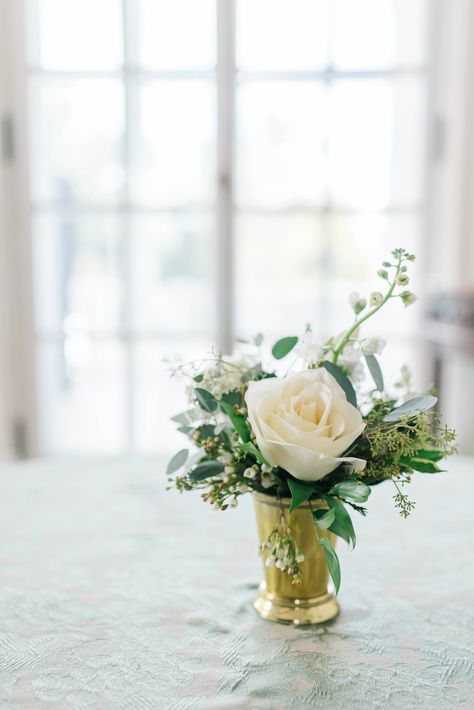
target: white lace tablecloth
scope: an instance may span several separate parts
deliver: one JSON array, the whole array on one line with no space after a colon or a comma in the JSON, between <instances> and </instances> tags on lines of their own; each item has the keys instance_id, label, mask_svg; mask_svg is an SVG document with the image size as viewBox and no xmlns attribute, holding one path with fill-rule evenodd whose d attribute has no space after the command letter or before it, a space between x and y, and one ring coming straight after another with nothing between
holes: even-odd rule
<instances>
[{"instance_id":1,"label":"white lace tablecloth","mask_svg":"<svg viewBox=\"0 0 474 710\"><path fill-rule=\"evenodd\" d=\"M43 708L169 710L228 708L390 708L474 708L474 461L460 458L449 464L449 473L437 476L420 475L411 490L418 503L412 517L404 522L393 509L391 485L384 484L373 491L368 518L355 518L358 542L355 552L339 546L343 574L340 618L322 627L294 628L260 620L251 606L260 574L251 499L244 500L237 511L212 512L196 495L165 492L162 467L153 460L47 461L7 465L0 469L0 709Z\"/></svg>"}]
</instances>

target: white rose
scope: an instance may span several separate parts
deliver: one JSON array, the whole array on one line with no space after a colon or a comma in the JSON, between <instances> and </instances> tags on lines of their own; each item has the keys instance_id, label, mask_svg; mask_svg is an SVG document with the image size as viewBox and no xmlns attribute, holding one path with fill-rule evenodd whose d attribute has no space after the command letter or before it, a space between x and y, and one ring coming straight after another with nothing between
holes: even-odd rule
<instances>
[{"instance_id":1,"label":"white rose","mask_svg":"<svg viewBox=\"0 0 474 710\"><path fill-rule=\"evenodd\" d=\"M248 410L248 417L261 452L272 466L284 469L300 480L317 481L331 472L342 462L348 462L361 471L366 462L358 458L340 456L363 431L365 424L358 410L347 401L344 391L323 367L302 372L283 378L272 378L250 383L245 397Z\"/></svg>"}]
</instances>

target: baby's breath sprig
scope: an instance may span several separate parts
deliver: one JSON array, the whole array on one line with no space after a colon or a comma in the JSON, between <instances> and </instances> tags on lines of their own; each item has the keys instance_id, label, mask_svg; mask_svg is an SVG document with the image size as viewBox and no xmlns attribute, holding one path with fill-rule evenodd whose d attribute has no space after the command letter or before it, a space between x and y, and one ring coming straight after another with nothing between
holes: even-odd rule
<instances>
[{"instance_id":1,"label":"baby's breath sprig","mask_svg":"<svg viewBox=\"0 0 474 710\"><path fill-rule=\"evenodd\" d=\"M284 515L281 515L279 526L272 530L265 541L260 545L259 550L260 554L267 553L265 563L267 567L275 567L292 578L292 584L300 584L302 577L300 565L304 560L304 555L296 542L291 529L287 523Z\"/></svg>"},{"instance_id":2,"label":"baby's breath sprig","mask_svg":"<svg viewBox=\"0 0 474 710\"><path fill-rule=\"evenodd\" d=\"M349 299L355 315L355 321L342 338L333 352L332 362L335 364L354 334L362 324L381 309L390 299L399 297L405 306L410 305L416 301L416 295L407 290L398 291L399 288L407 286L409 282L406 263L415 261L415 256L400 247L392 252L394 263L387 261L382 263L383 268L377 272L379 277L388 283L385 295L377 291L370 294L368 301L357 293L352 293ZM368 303L370 307L367 311L365 310Z\"/></svg>"}]
</instances>

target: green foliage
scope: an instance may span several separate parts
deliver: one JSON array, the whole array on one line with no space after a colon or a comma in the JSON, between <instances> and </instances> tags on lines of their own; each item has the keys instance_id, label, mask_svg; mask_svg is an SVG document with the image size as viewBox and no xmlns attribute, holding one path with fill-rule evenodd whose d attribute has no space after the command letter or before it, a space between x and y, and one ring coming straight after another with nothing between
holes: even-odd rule
<instances>
[{"instance_id":1,"label":"green foliage","mask_svg":"<svg viewBox=\"0 0 474 710\"><path fill-rule=\"evenodd\" d=\"M437 397L430 395L426 395L413 398L407 401L398 407L394 409L383 418L383 421L391 423L392 422L396 422L409 417L415 416L421 412L432 408L437 402Z\"/></svg>"},{"instance_id":2,"label":"green foliage","mask_svg":"<svg viewBox=\"0 0 474 710\"><path fill-rule=\"evenodd\" d=\"M243 415L237 413L232 405L225 401L220 400L220 406L222 410L229 418L235 430L243 442L246 443L250 441L250 431L245 418Z\"/></svg>"},{"instance_id":3,"label":"green foliage","mask_svg":"<svg viewBox=\"0 0 474 710\"><path fill-rule=\"evenodd\" d=\"M266 466L270 467L270 465L267 461L263 455L252 442L249 442L238 445L238 448L254 457L257 462Z\"/></svg>"},{"instance_id":4,"label":"green foliage","mask_svg":"<svg viewBox=\"0 0 474 710\"><path fill-rule=\"evenodd\" d=\"M182 449L175 454L171 459L168 464L166 471L167 475L171 475L181 468L187 461L189 452L188 449Z\"/></svg>"},{"instance_id":5,"label":"green foliage","mask_svg":"<svg viewBox=\"0 0 474 710\"><path fill-rule=\"evenodd\" d=\"M334 508L327 509L317 509L313 511L313 517L315 522L318 527L322 529L326 529L330 527L334 522L336 514Z\"/></svg>"},{"instance_id":6,"label":"green foliage","mask_svg":"<svg viewBox=\"0 0 474 710\"><path fill-rule=\"evenodd\" d=\"M210 392L204 389L200 388L195 388L194 392L196 399L204 411L211 413L216 411L218 407L218 402Z\"/></svg>"},{"instance_id":7,"label":"green foliage","mask_svg":"<svg viewBox=\"0 0 474 710\"><path fill-rule=\"evenodd\" d=\"M382 372L379 363L377 359L374 354L365 355L365 358L367 365L376 387L379 392L384 392L384 381Z\"/></svg>"},{"instance_id":8,"label":"green foliage","mask_svg":"<svg viewBox=\"0 0 474 710\"><path fill-rule=\"evenodd\" d=\"M333 363L326 360L321 363L321 366L325 368L334 378L343 390L349 403L356 407L357 407L357 397L352 383L340 367Z\"/></svg>"},{"instance_id":9,"label":"green foliage","mask_svg":"<svg viewBox=\"0 0 474 710\"><path fill-rule=\"evenodd\" d=\"M361 481L349 479L336 484L329 489L329 494L341 497L342 498L347 498L357 503L363 503L367 501L371 492L370 487Z\"/></svg>"},{"instance_id":10,"label":"green foliage","mask_svg":"<svg viewBox=\"0 0 474 710\"><path fill-rule=\"evenodd\" d=\"M224 465L219 461L215 460L211 460L198 464L189 474L190 480L196 482L219 475L224 472Z\"/></svg>"},{"instance_id":11,"label":"green foliage","mask_svg":"<svg viewBox=\"0 0 474 710\"><path fill-rule=\"evenodd\" d=\"M291 352L296 345L298 341L298 336L289 336L281 339L277 341L274 345L272 349L272 354L275 359L282 359Z\"/></svg>"},{"instance_id":12,"label":"green foliage","mask_svg":"<svg viewBox=\"0 0 474 710\"><path fill-rule=\"evenodd\" d=\"M328 539L325 537L321 537L318 541L322 547L325 555L326 562L328 566L329 572L334 584L336 596L340 587L341 577L340 564L336 553L330 544Z\"/></svg>"},{"instance_id":13,"label":"green foliage","mask_svg":"<svg viewBox=\"0 0 474 710\"><path fill-rule=\"evenodd\" d=\"M309 499L314 492L315 486L311 484L307 484L293 478L288 477L287 482L291 493L292 499L289 511L290 513L303 503Z\"/></svg>"},{"instance_id":14,"label":"green foliage","mask_svg":"<svg viewBox=\"0 0 474 710\"><path fill-rule=\"evenodd\" d=\"M352 547L355 547L356 541L356 537L351 518L341 501L329 495L324 497L324 499L332 510L335 512L335 517L334 521L329 528L334 534L344 539L348 543L352 543Z\"/></svg>"}]
</instances>

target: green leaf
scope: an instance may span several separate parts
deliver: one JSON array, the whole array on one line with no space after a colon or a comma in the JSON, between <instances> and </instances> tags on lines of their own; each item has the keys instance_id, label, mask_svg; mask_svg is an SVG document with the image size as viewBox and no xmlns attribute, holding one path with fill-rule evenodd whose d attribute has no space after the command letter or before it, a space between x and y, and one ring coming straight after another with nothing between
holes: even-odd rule
<instances>
[{"instance_id":1,"label":"green leaf","mask_svg":"<svg viewBox=\"0 0 474 710\"><path fill-rule=\"evenodd\" d=\"M329 510L323 509L318 509L313 512L313 517L317 525L322 529L326 529L330 527L333 523L335 519L335 509L331 508Z\"/></svg>"},{"instance_id":2,"label":"green leaf","mask_svg":"<svg viewBox=\"0 0 474 710\"><path fill-rule=\"evenodd\" d=\"M435 461L436 462L442 460L447 455L443 451L437 450L433 450L419 449L414 455L415 458L427 459L431 461Z\"/></svg>"},{"instance_id":3,"label":"green leaf","mask_svg":"<svg viewBox=\"0 0 474 710\"><path fill-rule=\"evenodd\" d=\"M195 409L191 409L180 413L172 417L171 416L171 421L175 422L182 425L189 425L191 421L193 421L196 410Z\"/></svg>"},{"instance_id":4,"label":"green leaf","mask_svg":"<svg viewBox=\"0 0 474 710\"><path fill-rule=\"evenodd\" d=\"M298 336L289 336L281 339L277 341L274 345L272 349L272 354L275 359L281 359L285 357L294 348L298 341Z\"/></svg>"},{"instance_id":5,"label":"green leaf","mask_svg":"<svg viewBox=\"0 0 474 710\"><path fill-rule=\"evenodd\" d=\"M350 516L342 502L337 499L330 496L324 496L324 500L328 503L329 507L335 511L335 519L329 528L334 534L344 539L348 543L352 543L352 546L355 547L356 541L356 536Z\"/></svg>"},{"instance_id":6,"label":"green leaf","mask_svg":"<svg viewBox=\"0 0 474 710\"><path fill-rule=\"evenodd\" d=\"M194 430L197 432L200 440L205 440L215 435L215 428L213 424L204 424L198 427Z\"/></svg>"},{"instance_id":7,"label":"green leaf","mask_svg":"<svg viewBox=\"0 0 474 710\"><path fill-rule=\"evenodd\" d=\"M318 542L323 548L327 565L328 565L329 572L334 584L336 596L339 590L341 578L341 574L339 561L335 551L332 547L327 538L321 537Z\"/></svg>"},{"instance_id":8,"label":"green leaf","mask_svg":"<svg viewBox=\"0 0 474 710\"><path fill-rule=\"evenodd\" d=\"M388 422L395 422L407 417L414 416L425 410L432 408L437 402L437 397L430 395L423 396L418 396L407 401L384 416L383 421Z\"/></svg>"},{"instance_id":9,"label":"green leaf","mask_svg":"<svg viewBox=\"0 0 474 710\"><path fill-rule=\"evenodd\" d=\"M168 464L166 472L168 476L169 475L175 472L181 468L187 460L189 452L188 449L182 449L175 454L171 459Z\"/></svg>"},{"instance_id":10,"label":"green leaf","mask_svg":"<svg viewBox=\"0 0 474 710\"><path fill-rule=\"evenodd\" d=\"M259 333L255 336L254 341L255 345L258 347L261 345L264 339L264 337L262 333Z\"/></svg>"},{"instance_id":11,"label":"green leaf","mask_svg":"<svg viewBox=\"0 0 474 710\"><path fill-rule=\"evenodd\" d=\"M189 474L189 478L194 482L203 480L218 475L224 471L224 465L219 461L207 461L197 465Z\"/></svg>"},{"instance_id":12,"label":"green leaf","mask_svg":"<svg viewBox=\"0 0 474 710\"><path fill-rule=\"evenodd\" d=\"M176 429L179 431L179 432L189 436L194 433L195 429L193 427L189 426L181 426Z\"/></svg>"},{"instance_id":13,"label":"green leaf","mask_svg":"<svg viewBox=\"0 0 474 710\"><path fill-rule=\"evenodd\" d=\"M221 395L220 403L225 402L232 405L242 405L242 397L239 391L234 390Z\"/></svg>"},{"instance_id":14,"label":"green leaf","mask_svg":"<svg viewBox=\"0 0 474 710\"><path fill-rule=\"evenodd\" d=\"M346 480L336 484L329 490L329 494L352 500L357 503L363 503L367 501L371 491L370 487L361 481L351 480Z\"/></svg>"},{"instance_id":15,"label":"green leaf","mask_svg":"<svg viewBox=\"0 0 474 710\"><path fill-rule=\"evenodd\" d=\"M235 430L238 434L244 443L250 442L250 431L245 418L241 415L236 413L232 405L227 402L221 400L220 405L222 410L230 419Z\"/></svg>"},{"instance_id":16,"label":"green leaf","mask_svg":"<svg viewBox=\"0 0 474 710\"><path fill-rule=\"evenodd\" d=\"M287 481L291 492L292 498L291 504L289 509L289 513L290 513L303 503L308 500L314 491L314 486L306 484L298 480L292 478L288 478Z\"/></svg>"},{"instance_id":17,"label":"green leaf","mask_svg":"<svg viewBox=\"0 0 474 710\"><path fill-rule=\"evenodd\" d=\"M352 384L347 376L339 366L329 361L323 361L321 364L334 378L344 391L346 396L347 401L355 407L357 407L357 400L355 391Z\"/></svg>"},{"instance_id":18,"label":"green leaf","mask_svg":"<svg viewBox=\"0 0 474 710\"><path fill-rule=\"evenodd\" d=\"M369 370L374 382L376 387L379 392L384 392L384 381L382 372L378 361L374 354L369 354L364 356Z\"/></svg>"},{"instance_id":19,"label":"green leaf","mask_svg":"<svg viewBox=\"0 0 474 710\"><path fill-rule=\"evenodd\" d=\"M194 392L197 400L200 406L206 411L210 413L214 412L218 408L218 404L216 400L212 394L208 391L202 388L195 388Z\"/></svg>"},{"instance_id":20,"label":"green leaf","mask_svg":"<svg viewBox=\"0 0 474 710\"><path fill-rule=\"evenodd\" d=\"M427 473L437 473L442 472L442 469L434 462L430 460L417 457L401 457L398 462L409 467L418 472Z\"/></svg>"},{"instance_id":21,"label":"green leaf","mask_svg":"<svg viewBox=\"0 0 474 710\"><path fill-rule=\"evenodd\" d=\"M253 456L259 463L263 465L270 466L270 465L257 447L251 442L247 442L239 445L238 448Z\"/></svg>"},{"instance_id":22,"label":"green leaf","mask_svg":"<svg viewBox=\"0 0 474 710\"><path fill-rule=\"evenodd\" d=\"M202 381L204 378L203 374L197 374L197 375L193 377L193 380L198 383Z\"/></svg>"}]
</instances>

